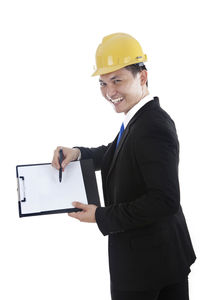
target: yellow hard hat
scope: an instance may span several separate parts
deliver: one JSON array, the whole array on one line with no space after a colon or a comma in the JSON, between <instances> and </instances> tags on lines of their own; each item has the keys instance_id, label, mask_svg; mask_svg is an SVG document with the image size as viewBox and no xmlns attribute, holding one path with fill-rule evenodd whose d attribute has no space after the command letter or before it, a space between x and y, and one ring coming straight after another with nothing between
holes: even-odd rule
<instances>
[{"instance_id":1,"label":"yellow hard hat","mask_svg":"<svg viewBox=\"0 0 200 300\"><path fill-rule=\"evenodd\" d=\"M144 53L140 45L137 40L130 35L123 33L114 33L103 38L102 43L98 47L96 53L96 69L92 76L101 75L109 73L117 70L129 65L143 62L147 61L147 57Z\"/></svg>"}]
</instances>

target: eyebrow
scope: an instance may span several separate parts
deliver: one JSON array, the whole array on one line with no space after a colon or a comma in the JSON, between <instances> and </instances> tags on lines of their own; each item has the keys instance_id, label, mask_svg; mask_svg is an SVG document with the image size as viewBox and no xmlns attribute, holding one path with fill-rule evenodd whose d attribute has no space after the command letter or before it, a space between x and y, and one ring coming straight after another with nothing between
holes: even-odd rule
<instances>
[{"instance_id":1,"label":"eyebrow","mask_svg":"<svg viewBox=\"0 0 200 300\"><path fill-rule=\"evenodd\" d=\"M111 81L114 80L120 76L117 75L110 78ZM99 79L99 82L105 82L101 79Z\"/></svg>"},{"instance_id":2,"label":"eyebrow","mask_svg":"<svg viewBox=\"0 0 200 300\"><path fill-rule=\"evenodd\" d=\"M110 79L111 80L113 80L119 77L118 75L115 76Z\"/></svg>"}]
</instances>

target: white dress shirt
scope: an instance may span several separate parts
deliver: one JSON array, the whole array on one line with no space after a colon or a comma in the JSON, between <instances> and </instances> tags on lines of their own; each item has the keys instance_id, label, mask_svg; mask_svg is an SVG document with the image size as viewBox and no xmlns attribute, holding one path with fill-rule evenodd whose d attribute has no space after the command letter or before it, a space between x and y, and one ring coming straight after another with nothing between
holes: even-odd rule
<instances>
[{"instance_id":1,"label":"white dress shirt","mask_svg":"<svg viewBox=\"0 0 200 300\"><path fill-rule=\"evenodd\" d=\"M139 109L143 106L148 102L154 99L153 98L149 93L148 95L143 98L134 106L129 110L127 114L125 114L124 121L123 120L124 125L124 129L126 128L129 122Z\"/></svg>"}]
</instances>

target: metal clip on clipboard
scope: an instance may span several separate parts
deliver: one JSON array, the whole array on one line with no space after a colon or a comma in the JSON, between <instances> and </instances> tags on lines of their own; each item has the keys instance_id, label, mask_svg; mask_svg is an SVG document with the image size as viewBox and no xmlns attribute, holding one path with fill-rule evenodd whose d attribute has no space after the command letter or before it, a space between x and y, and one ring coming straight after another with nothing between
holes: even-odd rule
<instances>
[{"instance_id":1,"label":"metal clip on clipboard","mask_svg":"<svg viewBox=\"0 0 200 300\"><path fill-rule=\"evenodd\" d=\"M24 202L26 201L25 192L25 181L24 176L20 176L18 182L18 189L19 200L20 202ZM21 192L20 194L19 192L20 190Z\"/></svg>"}]
</instances>

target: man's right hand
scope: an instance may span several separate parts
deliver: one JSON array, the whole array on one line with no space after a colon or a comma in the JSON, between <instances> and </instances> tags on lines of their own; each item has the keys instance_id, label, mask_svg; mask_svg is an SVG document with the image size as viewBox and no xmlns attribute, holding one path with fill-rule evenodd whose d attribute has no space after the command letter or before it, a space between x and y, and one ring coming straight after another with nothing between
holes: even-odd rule
<instances>
[{"instance_id":1,"label":"man's right hand","mask_svg":"<svg viewBox=\"0 0 200 300\"><path fill-rule=\"evenodd\" d=\"M62 149L63 151L64 161L63 159L62 165L63 171L67 164L68 164L72 161L73 161L77 160L80 154L80 150L77 148L70 148L59 146L59 148L58 146L54 152L54 154L52 162L52 166L59 170L60 169L59 158L59 150Z\"/></svg>"}]
</instances>

